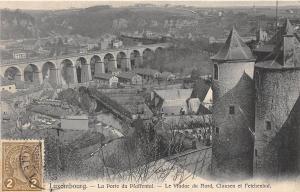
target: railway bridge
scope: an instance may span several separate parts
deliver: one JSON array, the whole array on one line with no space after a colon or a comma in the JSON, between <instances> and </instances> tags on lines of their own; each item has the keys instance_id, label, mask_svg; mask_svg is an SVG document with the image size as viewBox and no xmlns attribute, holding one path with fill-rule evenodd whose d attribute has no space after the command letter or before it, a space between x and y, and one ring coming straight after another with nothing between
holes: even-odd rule
<instances>
[{"instance_id":1,"label":"railway bridge","mask_svg":"<svg viewBox=\"0 0 300 192\"><path fill-rule=\"evenodd\" d=\"M92 52L58 56L49 58L34 58L22 60L1 60L0 70L0 74L2 77L6 77L12 80L19 80L28 82L41 83L47 78L51 84L61 86L89 82L98 74L103 73L109 73L116 70L129 71L137 67L141 67L150 64L164 52L165 48L169 47L170 43L159 43L161 44L138 45L138 46L116 49L104 50Z\"/></svg>"}]
</instances>

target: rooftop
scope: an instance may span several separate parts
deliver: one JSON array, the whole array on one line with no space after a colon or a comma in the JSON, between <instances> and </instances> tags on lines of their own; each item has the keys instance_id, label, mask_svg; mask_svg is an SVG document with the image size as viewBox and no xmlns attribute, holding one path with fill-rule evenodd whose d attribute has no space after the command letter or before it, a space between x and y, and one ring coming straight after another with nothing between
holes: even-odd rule
<instances>
[{"instance_id":1,"label":"rooftop","mask_svg":"<svg viewBox=\"0 0 300 192\"><path fill-rule=\"evenodd\" d=\"M104 79L108 80L112 77L114 76L112 74L104 73L98 73L100 74L95 74L94 78L97 79Z\"/></svg>"},{"instance_id":2,"label":"rooftop","mask_svg":"<svg viewBox=\"0 0 300 192\"><path fill-rule=\"evenodd\" d=\"M74 120L86 120L89 118L85 115L71 115L63 117L63 119Z\"/></svg>"},{"instance_id":3,"label":"rooftop","mask_svg":"<svg viewBox=\"0 0 300 192\"><path fill-rule=\"evenodd\" d=\"M25 90L21 90L14 93L5 92L1 93L1 100L8 100L22 96L32 94L37 92L42 91L42 87L40 86L36 86L36 87L29 89Z\"/></svg>"},{"instance_id":4,"label":"rooftop","mask_svg":"<svg viewBox=\"0 0 300 192\"><path fill-rule=\"evenodd\" d=\"M294 31L292 26L289 20L287 19L283 26L282 26L276 34L272 39L276 38L276 44L270 54L269 54L261 61L257 63L256 62L256 67L274 69L281 69L286 68L284 69L293 68L300 68L300 39Z\"/></svg>"},{"instance_id":5,"label":"rooftop","mask_svg":"<svg viewBox=\"0 0 300 192\"><path fill-rule=\"evenodd\" d=\"M186 100L191 97L191 96L193 89L168 89L164 90L154 90L155 93L164 100Z\"/></svg>"},{"instance_id":6,"label":"rooftop","mask_svg":"<svg viewBox=\"0 0 300 192\"><path fill-rule=\"evenodd\" d=\"M211 86L211 83L209 81L202 79L200 79L196 81L194 85L194 89L193 90L192 95L191 97L195 98L199 98L202 102L205 98Z\"/></svg>"},{"instance_id":7,"label":"rooftop","mask_svg":"<svg viewBox=\"0 0 300 192\"><path fill-rule=\"evenodd\" d=\"M134 73L135 72L119 72L121 73L117 74L117 77L125 79L131 79L138 74Z\"/></svg>"},{"instance_id":8,"label":"rooftop","mask_svg":"<svg viewBox=\"0 0 300 192\"><path fill-rule=\"evenodd\" d=\"M133 70L138 74L147 75L153 76L158 73L159 75L160 73L160 72L156 70L152 69L142 68L137 68Z\"/></svg>"},{"instance_id":9,"label":"rooftop","mask_svg":"<svg viewBox=\"0 0 300 192\"><path fill-rule=\"evenodd\" d=\"M0 77L0 85L3 86L13 85L16 84L12 81L8 80L8 79L1 76Z\"/></svg>"},{"instance_id":10,"label":"rooftop","mask_svg":"<svg viewBox=\"0 0 300 192\"><path fill-rule=\"evenodd\" d=\"M217 54L210 58L213 60L222 61L245 61L243 60L249 61L253 61L255 60L249 47L244 43L242 39L239 35L234 27L233 27L224 45L219 51Z\"/></svg>"}]
</instances>

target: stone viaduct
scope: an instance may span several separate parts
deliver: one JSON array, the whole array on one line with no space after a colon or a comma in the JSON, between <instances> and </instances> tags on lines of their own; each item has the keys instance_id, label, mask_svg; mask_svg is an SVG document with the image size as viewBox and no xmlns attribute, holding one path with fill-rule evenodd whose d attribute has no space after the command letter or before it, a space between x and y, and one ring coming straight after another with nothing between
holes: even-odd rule
<instances>
[{"instance_id":1,"label":"stone viaduct","mask_svg":"<svg viewBox=\"0 0 300 192\"><path fill-rule=\"evenodd\" d=\"M21 60L2 60L0 67L0 76L12 79L30 82L41 83L47 78L50 83L61 86L70 84L83 83L93 80L94 76L101 73L108 73L116 70L129 71L137 67L141 67L145 64L150 62L158 55L164 52L164 49L171 45L167 43L162 43L160 44L156 44L142 45L118 49L103 50L94 52L84 53L80 53L69 55L65 55L49 58L44 58Z\"/></svg>"}]
</instances>

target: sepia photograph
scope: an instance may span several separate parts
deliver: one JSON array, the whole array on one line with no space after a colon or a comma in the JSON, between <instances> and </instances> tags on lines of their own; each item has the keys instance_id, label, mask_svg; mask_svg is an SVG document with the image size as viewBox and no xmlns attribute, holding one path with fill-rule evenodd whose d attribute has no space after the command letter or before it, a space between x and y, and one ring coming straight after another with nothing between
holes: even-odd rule
<instances>
[{"instance_id":1,"label":"sepia photograph","mask_svg":"<svg viewBox=\"0 0 300 192\"><path fill-rule=\"evenodd\" d=\"M81 0L35 1L4 1L0 0L0 79L1 143L0 147L1 191L45 191L49 192L114 191L153 191L184 192L195 191L214 192L229 191L300 192L300 1L271 0L267 1L252 0L153 1L85 1Z\"/></svg>"}]
</instances>

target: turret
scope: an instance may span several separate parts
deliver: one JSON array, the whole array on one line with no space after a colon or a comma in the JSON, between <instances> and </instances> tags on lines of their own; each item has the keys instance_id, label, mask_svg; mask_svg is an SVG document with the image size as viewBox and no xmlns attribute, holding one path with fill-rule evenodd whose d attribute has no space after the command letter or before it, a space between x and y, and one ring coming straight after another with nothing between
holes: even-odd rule
<instances>
[{"instance_id":1,"label":"turret","mask_svg":"<svg viewBox=\"0 0 300 192\"><path fill-rule=\"evenodd\" d=\"M276 45L271 53L255 65L255 78L256 98L255 102L256 106L255 119L255 139L254 160L253 164L255 176L277 176L283 174L299 174L300 170L300 124L299 119L300 101L299 97L300 91L300 43L299 38L294 31L293 27L287 19L284 24L278 31L276 35L271 39L276 40Z\"/></svg>"},{"instance_id":2,"label":"turret","mask_svg":"<svg viewBox=\"0 0 300 192\"><path fill-rule=\"evenodd\" d=\"M238 34L235 28L233 27L224 45L215 56L211 58L213 62L213 99L214 103L213 110L214 129L213 134L212 157L212 168L215 175L227 177L247 177L252 175L252 167L254 138L253 134L254 128L254 103L255 93L253 77L255 60L251 52L250 48L246 45Z\"/></svg>"}]
</instances>

